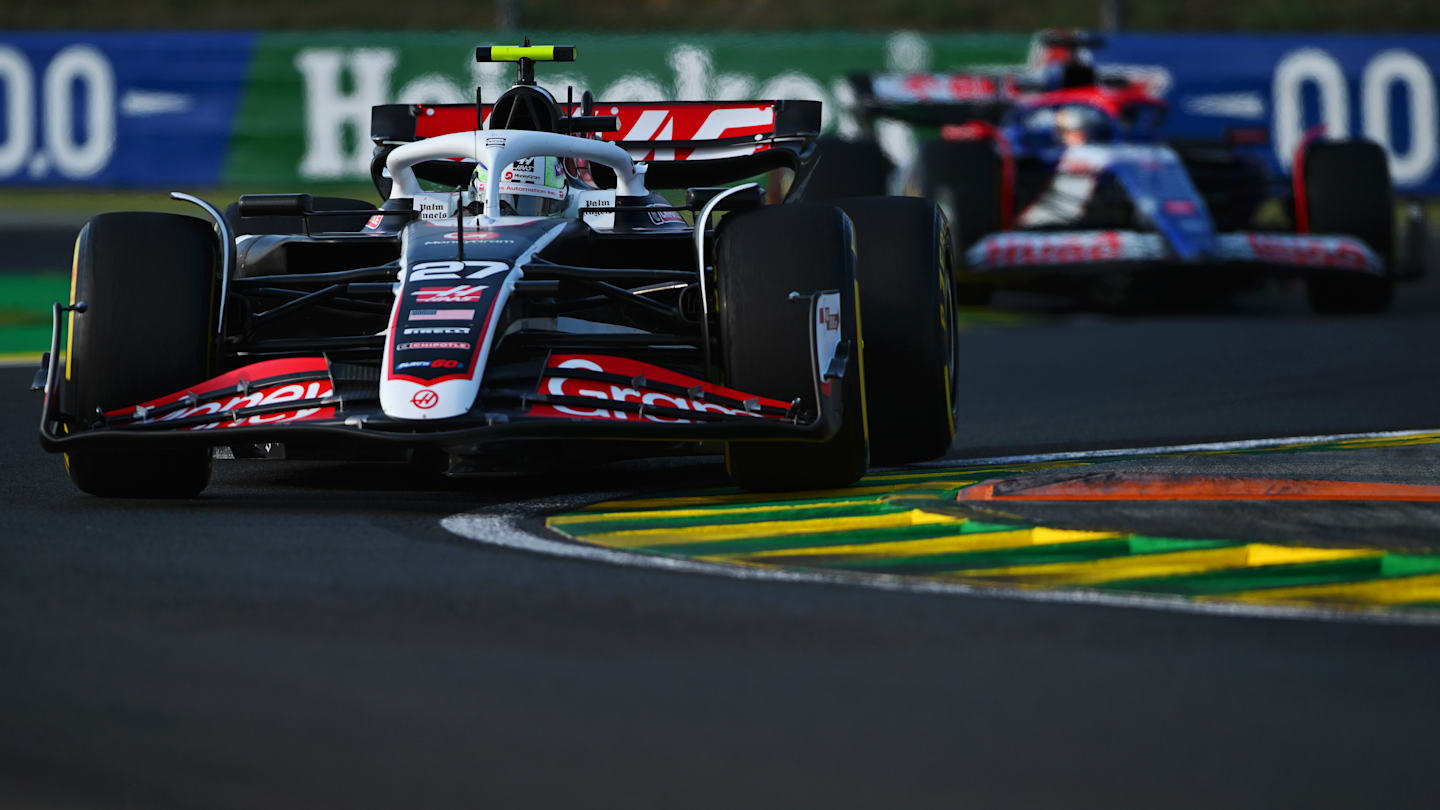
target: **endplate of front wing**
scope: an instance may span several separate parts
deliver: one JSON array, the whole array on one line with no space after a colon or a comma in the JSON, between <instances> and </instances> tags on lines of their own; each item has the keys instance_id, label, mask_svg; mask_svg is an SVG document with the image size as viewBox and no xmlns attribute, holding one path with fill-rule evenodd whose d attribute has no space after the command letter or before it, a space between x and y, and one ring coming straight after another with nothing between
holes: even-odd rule
<instances>
[{"instance_id":1,"label":"endplate of front wing","mask_svg":"<svg viewBox=\"0 0 1440 810\"><path fill-rule=\"evenodd\" d=\"M527 377L497 372L494 384L488 376L475 408L463 416L433 421L399 420L382 413L370 367L333 362L325 356L274 359L251 364L179 391L141 403L83 417L76 415L62 421L57 396L58 357L53 351L47 359L40 435L42 446L53 453L83 447L123 447L131 444L211 446L318 439L412 446L465 446L513 440L575 438L674 441L778 440L824 441L835 435L842 423L841 380L858 370L850 361L856 349L852 338L818 351L811 345L815 413L801 410L798 399L788 402L738 391L633 359L603 354L552 354ZM821 292L809 297L810 320L815 323Z\"/></svg>"}]
</instances>

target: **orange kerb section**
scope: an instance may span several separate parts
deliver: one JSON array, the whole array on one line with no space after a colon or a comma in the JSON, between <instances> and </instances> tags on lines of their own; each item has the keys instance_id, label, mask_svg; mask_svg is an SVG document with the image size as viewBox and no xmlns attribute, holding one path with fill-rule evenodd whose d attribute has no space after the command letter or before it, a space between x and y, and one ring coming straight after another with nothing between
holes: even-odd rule
<instances>
[{"instance_id":1,"label":"orange kerb section","mask_svg":"<svg viewBox=\"0 0 1440 810\"><path fill-rule=\"evenodd\" d=\"M987 481L962 489L957 496L958 501L1125 501L1167 500L1182 501L1239 500L1299 500L1440 502L1440 486L1369 482L1155 475L1122 476L1102 474L1028 483L1023 479L1007 479Z\"/></svg>"}]
</instances>

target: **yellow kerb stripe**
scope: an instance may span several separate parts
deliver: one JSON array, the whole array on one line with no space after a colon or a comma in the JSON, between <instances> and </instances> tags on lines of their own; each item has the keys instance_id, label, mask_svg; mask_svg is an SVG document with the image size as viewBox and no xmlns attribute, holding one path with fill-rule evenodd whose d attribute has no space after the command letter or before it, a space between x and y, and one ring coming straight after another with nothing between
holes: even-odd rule
<instances>
[{"instance_id":1,"label":"yellow kerb stripe","mask_svg":"<svg viewBox=\"0 0 1440 810\"><path fill-rule=\"evenodd\" d=\"M934 524L953 524L958 528L965 519L916 510L888 514L784 521L766 521L751 523L641 529L587 535L583 538L588 542L623 548L685 544L788 535L816 534Z\"/></svg>"},{"instance_id":2,"label":"yellow kerb stripe","mask_svg":"<svg viewBox=\"0 0 1440 810\"><path fill-rule=\"evenodd\" d=\"M859 559L912 557L938 554L972 552L1121 538L1124 534L1051 529L1042 527L1032 529L947 535L943 537L872 543L770 550L729 555L714 555L701 558L710 561L740 561L763 562L768 558L800 556L813 557L843 557Z\"/></svg>"},{"instance_id":3,"label":"yellow kerb stripe","mask_svg":"<svg viewBox=\"0 0 1440 810\"><path fill-rule=\"evenodd\" d=\"M1263 544L1249 544L1244 546L1153 554L1146 554L1091 561L951 571L944 574L947 578L1001 579L1022 584L1084 586L1129 579L1180 576L1231 568L1307 563L1379 555L1381 551L1370 549L1333 549L1301 548Z\"/></svg>"},{"instance_id":4,"label":"yellow kerb stripe","mask_svg":"<svg viewBox=\"0 0 1440 810\"><path fill-rule=\"evenodd\" d=\"M884 499L884 495L870 498L857 498L799 504L766 504L720 508L689 508L637 511L639 512L570 513L549 518L548 523L551 527L594 522L627 521L641 522L646 521L695 517L702 518L747 514L782 513L787 511L840 508L881 503Z\"/></svg>"},{"instance_id":5,"label":"yellow kerb stripe","mask_svg":"<svg viewBox=\"0 0 1440 810\"><path fill-rule=\"evenodd\" d=\"M1228 594L1218 597L1204 597L1208 600L1219 599L1252 603L1325 602L1385 605L1400 605L1414 603L1440 602L1440 573L1408 577L1401 577L1353 583L1343 583L1248 591Z\"/></svg>"},{"instance_id":6,"label":"yellow kerb stripe","mask_svg":"<svg viewBox=\"0 0 1440 810\"><path fill-rule=\"evenodd\" d=\"M72 379L72 367L71 360L73 353L75 312L72 310L67 313L67 327L65 361L65 379L68 381ZM69 303L72 307L76 302L78 279L78 262L80 246L80 237L77 236L72 256L71 289Z\"/></svg>"}]
</instances>

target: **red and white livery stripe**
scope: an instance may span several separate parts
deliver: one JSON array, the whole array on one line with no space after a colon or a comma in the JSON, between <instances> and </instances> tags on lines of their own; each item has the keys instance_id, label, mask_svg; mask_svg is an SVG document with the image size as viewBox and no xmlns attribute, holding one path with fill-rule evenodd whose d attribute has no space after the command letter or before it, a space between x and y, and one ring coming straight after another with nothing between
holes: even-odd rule
<instances>
[{"instance_id":1,"label":"red and white livery stripe","mask_svg":"<svg viewBox=\"0 0 1440 810\"><path fill-rule=\"evenodd\" d=\"M726 404L649 389L644 385L622 385L564 376L566 370L583 370L621 375L633 379L679 386L690 390L699 389L706 395L723 397L738 402L753 400L764 406L786 409L789 403L723 387L640 361L607 355L575 355L557 354L550 357L537 393L555 396L581 397L594 400L594 407L536 404L526 412L526 416L571 419L593 419L671 423L690 423L689 419L648 414L643 415L606 407L611 401L688 411L760 418L782 418L778 415L753 413L734 406L734 402Z\"/></svg>"},{"instance_id":2,"label":"red and white livery stripe","mask_svg":"<svg viewBox=\"0 0 1440 810\"><path fill-rule=\"evenodd\" d=\"M223 414L261 406L271 406L294 401L325 399L333 396L333 386L328 378L328 363L322 356L270 360L252 364L208 380L186 389L136 405L107 412L108 417L141 417L145 411L174 405L192 394L199 400L207 400L193 406L175 409L155 418L155 422L169 422L213 414ZM328 419L335 418L336 412L332 405L261 414L180 428L188 430L200 430ZM323 380L315 379L250 388L253 382L300 375L325 376Z\"/></svg>"}]
</instances>

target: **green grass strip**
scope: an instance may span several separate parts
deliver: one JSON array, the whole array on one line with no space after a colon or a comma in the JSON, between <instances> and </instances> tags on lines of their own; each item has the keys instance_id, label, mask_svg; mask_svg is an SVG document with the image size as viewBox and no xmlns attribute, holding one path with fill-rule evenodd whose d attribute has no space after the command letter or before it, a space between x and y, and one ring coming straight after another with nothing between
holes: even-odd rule
<instances>
[{"instance_id":1,"label":"green grass strip","mask_svg":"<svg viewBox=\"0 0 1440 810\"><path fill-rule=\"evenodd\" d=\"M51 307L55 301L69 301L69 276L64 273L7 273L0 273L0 354L44 351L49 349L51 334Z\"/></svg>"}]
</instances>

